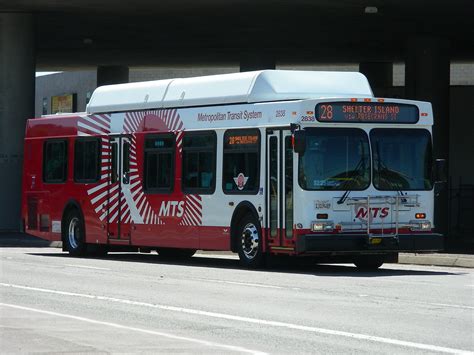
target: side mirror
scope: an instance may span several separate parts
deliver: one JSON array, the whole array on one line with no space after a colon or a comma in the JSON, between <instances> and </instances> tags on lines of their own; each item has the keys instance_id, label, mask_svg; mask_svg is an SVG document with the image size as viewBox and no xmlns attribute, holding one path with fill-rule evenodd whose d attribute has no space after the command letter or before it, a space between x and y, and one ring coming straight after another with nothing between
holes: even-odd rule
<instances>
[{"instance_id":1,"label":"side mirror","mask_svg":"<svg viewBox=\"0 0 474 355\"><path fill-rule=\"evenodd\" d=\"M293 148L295 152L301 155L304 155L306 148L306 134L304 130L295 130L293 134Z\"/></svg>"},{"instance_id":2,"label":"side mirror","mask_svg":"<svg viewBox=\"0 0 474 355\"><path fill-rule=\"evenodd\" d=\"M434 179L436 183L446 183L447 181L447 161L444 159L437 159L435 160L434 173Z\"/></svg>"}]
</instances>

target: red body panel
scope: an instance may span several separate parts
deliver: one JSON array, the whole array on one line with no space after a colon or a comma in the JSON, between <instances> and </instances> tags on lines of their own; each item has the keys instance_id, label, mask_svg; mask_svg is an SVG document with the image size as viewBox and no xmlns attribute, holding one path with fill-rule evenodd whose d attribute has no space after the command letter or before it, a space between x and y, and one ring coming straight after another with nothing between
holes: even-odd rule
<instances>
[{"instance_id":1,"label":"red body panel","mask_svg":"<svg viewBox=\"0 0 474 355\"><path fill-rule=\"evenodd\" d=\"M91 116L59 116L28 120L26 131L23 178L22 215L24 219L26 232L48 240L61 240L61 231L53 226L63 220L65 208L72 201L79 205L83 215L86 228L86 242L96 244L124 244L123 241L115 240L111 234L117 228L107 219L101 220L100 215L104 214L105 198L100 198L99 192L106 191L104 184L110 189L113 185L108 182L108 176L94 183L76 183L73 178L74 144L75 138L81 135L80 123L87 119L87 127L105 133L99 136L96 132L86 131L88 135L102 138L102 154L109 154L111 145L107 146L108 132L103 123L111 118L101 114L97 119L97 125L93 123ZM123 224L128 221L129 229L121 233L122 237L130 234L128 244L136 246L185 248L219 250L230 250L230 225L225 227L203 226L199 195L185 195L181 190L181 161L182 153L180 149L175 150L175 179L172 194L143 194L144 153L143 149L144 137L143 131L160 133L170 131L169 125L173 124L177 128L181 128L178 121L165 125L165 119L157 119L156 114L142 115L140 123L129 128L128 134L132 135L133 147L139 147L131 158L137 171L131 180L131 192L144 198L137 198L137 207L144 199L152 207L147 210L159 211L161 204L176 201L182 201L186 212L181 217L171 214L167 216L145 219L143 224L137 224L127 218L131 211L124 209ZM45 140L54 138L67 139L67 180L63 183L44 183L43 178L43 150ZM120 199L116 196L111 197L108 208ZM102 168L108 164L102 160ZM144 216L150 216L144 208ZM181 135L177 134L177 140L181 140Z\"/></svg>"}]
</instances>

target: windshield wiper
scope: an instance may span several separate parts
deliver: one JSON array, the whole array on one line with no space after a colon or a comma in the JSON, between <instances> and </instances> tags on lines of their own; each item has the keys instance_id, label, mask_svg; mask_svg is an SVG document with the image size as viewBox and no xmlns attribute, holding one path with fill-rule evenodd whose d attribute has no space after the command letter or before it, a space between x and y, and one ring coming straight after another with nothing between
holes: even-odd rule
<instances>
[{"instance_id":1,"label":"windshield wiper","mask_svg":"<svg viewBox=\"0 0 474 355\"><path fill-rule=\"evenodd\" d=\"M377 140L376 144L377 162L378 169L378 174L380 175L382 171L398 173L388 168L385 163L382 162L380 152L379 143ZM400 189L398 184L391 180L387 173L385 173L387 176L386 180L387 180L389 184L392 189L395 188L400 195L402 196L404 195L402 190Z\"/></svg>"},{"instance_id":2,"label":"windshield wiper","mask_svg":"<svg viewBox=\"0 0 474 355\"><path fill-rule=\"evenodd\" d=\"M346 190L339 200L338 199L337 204L339 204L339 205L344 203L347 198L349 194L349 193L353 190L350 189Z\"/></svg>"},{"instance_id":3,"label":"windshield wiper","mask_svg":"<svg viewBox=\"0 0 474 355\"><path fill-rule=\"evenodd\" d=\"M343 183L343 188L347 189L337 202L339 205L345 202L345 201L349 195L349 194L352 190L352 188L348 188L348 186L347 186L352 180L354 176L356 177L361 175L360 173L362 169L361 168L365 169L365 161L364 152L362 152L362 156L354 170L352 170L351 176L352 176L350 180L345 180L344 185Z\"/></svg>"}]
</instances>

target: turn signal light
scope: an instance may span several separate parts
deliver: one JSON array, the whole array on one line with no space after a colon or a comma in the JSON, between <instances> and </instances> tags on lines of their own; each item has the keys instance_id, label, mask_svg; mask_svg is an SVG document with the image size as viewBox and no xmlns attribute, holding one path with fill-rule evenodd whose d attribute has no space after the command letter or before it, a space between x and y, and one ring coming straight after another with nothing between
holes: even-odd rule
<instances>
[{"instance_id":1,"label":"turn signal light","mask_svg":"<svg viewBox=\"0 0 474 355\"><path fill-rule=\"evenodd\" d=\"M426 218L426 214L424 213L416 213L415 216L416 219L424 219Z\"/></svg>"},{"instance_id":2,"label":"turn signal light","mask_svg":"<svg viewBox=\"0 0 474 355\"><path fill-rule=\"evenodd\" d=\"M316 215L317 219L328 219L328 214L317 213L319 214Z\"/></svg>"}]
</instances>

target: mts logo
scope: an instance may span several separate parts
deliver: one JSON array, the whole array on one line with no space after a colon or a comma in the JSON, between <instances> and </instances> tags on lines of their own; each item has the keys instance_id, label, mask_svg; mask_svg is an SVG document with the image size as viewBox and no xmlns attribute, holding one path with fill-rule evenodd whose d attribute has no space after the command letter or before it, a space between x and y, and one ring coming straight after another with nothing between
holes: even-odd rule
<instances>
[{"instance_id":1,"label":"mts logo","mask_svg":"<svg viewBox=\"0 0 474 355\"><path fill-rule=\"evenodd\" d=\"M372 208L370 208L371 216L371 217L376 218L384 218L388 215L389 211L388 207L381 208L375 207ZM355 217L361 219L366 219L368 215L368 212L366 207L360 207L357 211Z\"/></svg>"},{"instance_id":2,"label":"mts logo","mask_svg":"<svg viewBox=\"0 0 474 355\"><path fill-rule=\"evenodd\" d=\"M184 213L184 201L163 201L160 208L159 215L159 216L164 217L182 217Z\"/></svg>"}]
</instances>

